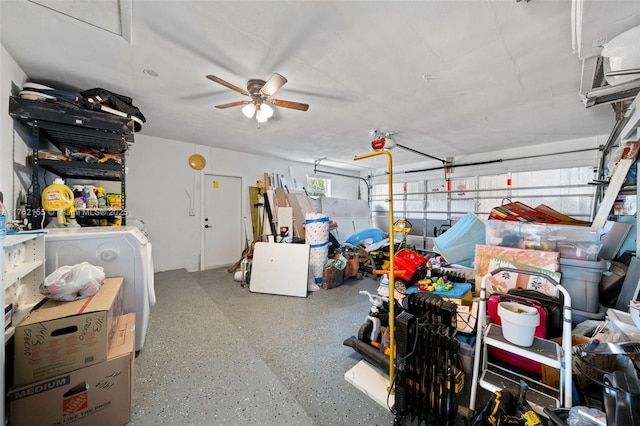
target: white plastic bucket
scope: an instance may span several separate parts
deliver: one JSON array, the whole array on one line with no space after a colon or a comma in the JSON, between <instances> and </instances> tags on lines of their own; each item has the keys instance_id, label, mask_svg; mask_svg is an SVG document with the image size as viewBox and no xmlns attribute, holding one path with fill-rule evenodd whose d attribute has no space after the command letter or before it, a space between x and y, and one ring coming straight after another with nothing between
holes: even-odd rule
<instances>
[{"instance_id":1,"label":"white plastic bucket","mask_svg":"<svg viewBox=\"0 0 640 426\"><path fill-rule=\"evenodd\" d=\"M513 302L500 302L498 306L498 314L501 319L502 329L504 338L510 342L523 347L530 347L533 343L536 326L537 328L540 323L540 319L538 311L533 307Z\"/></svg>"}]
</instances>

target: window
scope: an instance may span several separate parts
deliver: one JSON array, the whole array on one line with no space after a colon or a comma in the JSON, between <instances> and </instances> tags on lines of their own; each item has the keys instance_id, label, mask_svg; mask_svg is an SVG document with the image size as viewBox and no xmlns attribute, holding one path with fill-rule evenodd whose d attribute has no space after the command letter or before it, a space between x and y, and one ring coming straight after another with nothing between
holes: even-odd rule
<instances>
[{"instance_id":1,"label":"window","mask_svg":"<svg viewBox=\"0 0 640 426\"><path fill-rule=\"evenodd\" d=\"M306 189L309 196L314 197L330 197L330 191L331 183L330 179L318 177L309 177L308 175L306 183Z\"/></svg>"}]
</instances>

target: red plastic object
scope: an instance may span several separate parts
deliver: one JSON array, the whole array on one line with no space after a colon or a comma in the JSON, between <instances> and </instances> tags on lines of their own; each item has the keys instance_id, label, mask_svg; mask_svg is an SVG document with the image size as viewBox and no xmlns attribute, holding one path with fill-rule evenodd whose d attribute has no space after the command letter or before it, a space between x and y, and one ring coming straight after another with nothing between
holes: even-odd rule
<instances>
[{"instance_id":1,"label":"red plastic object","mask_svg":"<svg viewBox=\"0 0 640 426\"><path fill-rule=\"evenodd\" d=\"M384 139L386 138L380 138L371 142L371 145L374 150L380 150L384 148L386 140Z\"/></svg>"},{"instance_id":2,"label":"red plastic object","mask_svg":"<svg viewBox=\"0 0 640 426\"><path fill-rule=\"evenodd\" d=\"M501 326L501 319L498 314L498 304L502 301L511 301L526 304L535 307L539 314L540 318L540 324L536 329L534 333L534 337L545 338L546 334L547 313L543 306L539 304L534 300L516 296L499 293L493 293L487 300L487 315L491 318L491 322ZM531 360L504 350L493 347L488 348L489 354L509 364L524 370L538 374L542 374L542 367L540 363Z\"/></svg>"},{"instance_id":3,"label":"red plastic object","mask_svg":"<svg viewBox=\"0 0 640 426\"><path fill-rule=\"evenodd\" d=\"M415 251L405 248L403 248L394 254L394 262L395 270L405 272L394 275L396 279L401 279L410 284L415 284L421 277L419 276L423 273L427 263L427 259L423 256Z\"/></svg>"}]
</instances>

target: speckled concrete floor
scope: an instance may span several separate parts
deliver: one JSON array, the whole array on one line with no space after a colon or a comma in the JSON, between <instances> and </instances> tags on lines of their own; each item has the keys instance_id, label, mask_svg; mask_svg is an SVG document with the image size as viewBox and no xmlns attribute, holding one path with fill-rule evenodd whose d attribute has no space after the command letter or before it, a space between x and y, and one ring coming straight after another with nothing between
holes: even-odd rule
<instances>
[{"instance_id":1,"label":"speckled concrete floor","mask_svg":"<svg viewBox=\"0 0 640 426\"><path fill-rule=\"evenodd\" d=\"M136 360L136 374L131 425L324 425L393 425L394 415L345 380L343 375L362 358L341 342L356 333L369 309L368 298L358 294L359 290L376 291L378 284L371 278L347 280L341 287L313 292L306 298L302 298L252 293L240 286L224 268L190 273L182 269L156 274L157 303L151 312L145 345Z\"/></svg>"}]
</instances>

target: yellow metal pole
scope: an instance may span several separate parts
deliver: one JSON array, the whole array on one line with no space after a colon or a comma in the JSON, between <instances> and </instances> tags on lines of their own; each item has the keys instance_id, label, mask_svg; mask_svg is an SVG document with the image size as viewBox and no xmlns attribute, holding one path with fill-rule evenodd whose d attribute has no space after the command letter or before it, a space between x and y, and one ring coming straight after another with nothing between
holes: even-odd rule
<instances>
[{"instance_id":1,"label":"yellow metal pole","mask_svg":"<svg viewBox=\"0 0 640 426\"><path fill-rule=\"evenodd\" d=\"M389 151L383 150L353 157L355 161L381 155L386 155L388 159L388 182L389 204L389 229L390 249L389 254L390 258L389 297L389 334L390 338L389 347L389 382L388 391L392 391L394 379L395 365L395 315L394 310L395 300L394 296L395 278L395 272L394 255L395 245L393 221L394 216L393 211L393 185L392 178L393 174L392 167L392 157Z\"/></svg>"}]
</instances>

